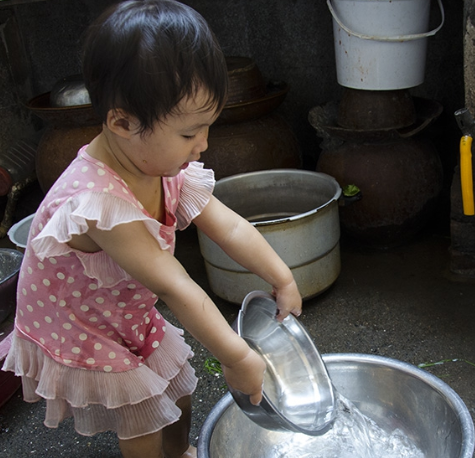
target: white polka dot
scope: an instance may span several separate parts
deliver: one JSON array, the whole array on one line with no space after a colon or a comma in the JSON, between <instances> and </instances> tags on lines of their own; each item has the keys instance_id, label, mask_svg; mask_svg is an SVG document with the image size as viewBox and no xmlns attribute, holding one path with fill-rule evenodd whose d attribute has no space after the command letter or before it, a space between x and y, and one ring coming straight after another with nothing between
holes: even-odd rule
<instances>
[{"instance_id":1,"label":"white polka dot","mask_svg":"<svg viewBox=\"0 0 475 458\"><path fill-rule=\"evenodd\" d=\"M86 183L88 184L86 185L88 189L93 189L95 185L95 183L93 182L88 182L90 183Z\"/></svg>"},{"instance_id":2,"label":"white polka dot","mask_svg":"<svg viewBox=\"0 0 475 458\"><path fill-rule=\"evenodd\" d=\"M80 352L80 348L78 347L74 347L71 349L72 353L77 354L81 353Z\"/></svg>"},{"instance_id":3,"label":"white polka dot","mask_svg":"<svg viewBox=\"0 0 475 458\"><path fill-rule=\"evenodd\" d=\"M54 340L58 340L59 338L58 334L54 333L52 333L51 336Z\"/></svg>"},{"instance_id":4,"label":"white polka dot","mask_svg":"<svg viewBox=\"0 0 475 458\"><path fill-rule=\"evenodd\" d=\"M80 307L81 311L85 312L89 311L89 307L86 305L81 305Z\"/></svg>"},{"instance_id":5,"label":"white polka dot","mask_svg":"<svg viewBox=\"0 0 475 458\"><path fill-rule=\"evenodd\" d=\"M123 362L127 365L130 365L131 364L130 360L126 358L126 360L125 358Z\"/></svg>"},{"instance_id":6,"label":"white polka dot","mask_svg":"<svg viewBox=\"0 0 475 458\"><path fill-rule=\"evenodd\" d=\"M69 316L69 318L71 321L75 321L76 320L76 316L75 315L71 313Z\"/></svg>"},{"instance_id":7,"label":"white polka dot","mask_svg":"<svg viewBox=\"0 0 475 458\"><path fill-rule=\"evenodd\" d=\"M68 330L72 329L72 325L69 323L64 323L63 326L64 329Z\"/></svg>"},{"instance_id":8,"label":"white polka dot","mask_svg":"<svg viewBox=\"0 0 475 458\"><path fill-rule=\"evenodd\" d=\"M131 329L134 331L140 326L138 324L134 324L136 325L133 325Z\"/></svg>"},{"instance_id":9,"label":"white polka dot","mask_svg":"<svg viewBox=\"0 0 475 458\"><path fill-rule=\"evenodd\" d=\"M40 262L40 263L37 264L37 266L40 270L44 270L44 264Z\"/></svg>"},{"instance_id":10,"label":"white polka dot","mask_svg":"<svg viewBox=\"0 0 475 458\"><path fill-rule=\"evenodd\" d=\"M79 336L79 338L82 342L83 341L87 340L87 334L83 333L82 332Z\"/></svg>"},{"instance_id":11,"label":"white polka dot","mask_svg":"<svg viewBox=\"0 0 475 458\"><path fill-rule=\"evenodd\" d=\"M109 311L104 311L103 314L104 317L109 317L113 314Z\"/></svg>"},{"instance_id":12,"label":"white polka dot","mask_svg":"<svg viewBox=\"0 0 475 458\"><path fill-rule=\"evenodd\" d=\"M57 300L56 296L52 295L50 295L49 298L51 302L55 303Z\"/></svg>"},{"instance_id":13,"label":"white polka dot","mask_svg":"<svg viewBox=\"0 0 475 458\"><path fill-rule=\"evenodd\" d=\"M99 297L95 299L95 302L99 304L103 304L105 301L105 299L101 297Z\"/></svg>"},{"instance_id":14,"label":"white polka dot","mask_svg":"<svg viewBox=\"0 0 475 458\"><path fill-rule=\"evenodd\" d=\"M57 263L57 260L54 258L49 258L49 262L54 265L58 264Z\"/></svg>"},{"instance_id":15,"label":"white polka dot","mask_svg":"<svg viewBox=\"0 0 475 458\"><path fill-rule=\"evenodd\" d=\"M112 367L108 365L106 365L105 367L104 365L104 369L103 367L104 372L110 372L112 371Z\"/></svg>"},{"instance_id":16,"label":"white polka dot","mask_svg":"<svg viewBox=\"0 0 475 458\"><path fill-rule=\"evenodd\" d=\"M22 290L22 293L25 297L27 295L27 291L24 287Z\"/></svg>"},{"instance_id":17,"label":"white polka dot","mask_svg":"<svg viewBox=\"0 0 475 458\"><path fill-rule=\"evenodd\" d=\"M140 309L142 309L146 307L146 304L141 304L137 307Z\"/></svg>"},{"instance_id":18,"label":"white polka dot","mask_svg":"<svg viewBox=\"0 0 475 458\"><path fill-rule=\"evenodd\" d=\"M152 328L150 332L151 333L156 333L157 332L157 328L155 326L153 327Z\"/></svg>"},{"instance_id":19,"label":"white polka dot","mask_svg":"<svg viewBox=\"0 0 475 458\"><path fill-rule=\"evenodd\" d=\"M147 324L148 325L151 321L149 317L146 317L145 320L145 324Z\"/></svg>"},{"instance_id":20,"label":"white polka dot","mask_svg":"<svg viewBox=\"0 0 475 458\"><path fill-rule=\"evenodd\" d=\"M45 339L43 338L38 339L40 340L40 343L44 345L45 343Z\"/></svg>"},{"instance_id":21,"label":"white polka dot","mask_svg":"<svg viewBox=\"0 0 475 458\"><path fill-rule=\"evenodd\" d=\"M96 317L90 317L89 320L91 322L97 322L98 320L98 318Z\"/></svg>"},{"instance_id":22,"label":"white polka dot","mask_svg":"<svg viewBox=\"0 0 475 458\"><path fill-rule=\"evenodd\" d=\"M65 279L65 275L63 273L59 272L57 275L57 278L61 280L64 280Z\"/></svg>"},{"instance_id":23,"label":"white polka dot","mask_svg":"<svg viewBox=\"0 0 475 458\"><path fill-rule=\"evenodd\" d=\"M109 338L110 337L116 333L114 331L110 331L106 334Z\"/></svg>"},{"instance_id":24,"label":"white polka dot","mask_svg":"<svg viewBox=\"0 0 475 458\"><path fill-rule=\"evenodd\" d=\"M68 359L63 359L63 362L66 364L71 364L72 362L72 360Z\"/></svg>"},{"instance_id":25,"label":"white polka dot","mask_svg":"<svg viewBox=\"0 0 475 458\"><path fill-rule=\"evenodd\" d=\"M98 175L100 176L104 176L106 172L102 169L98 169L97 172Z\"/></svg>"},{"instance_id":26,"label":"white polka dot","mask_svg":"<svg viewBox=\"0 0 475 458\"><path fill-rule=\"evenodd\" d=\"M98 288L97 284L92 283L90 284L89 284L88 288L91 290L97 290Z\"/></svg>"},{"instance_id":27,"label":"white polka dot","mask_svg":"<svg viewBox=\"0 0 475 458\"><path fill-rule=\"evenodd\" d=\"M166 326L163 326L162 329L163 332L166 332Z\"/></svg>"},{"instance_id":28,"label":"white polka dot","mask_svg":"<svg viewBox=\"0 0 475 458\"><path fill-rule=\"evenodd\" d=\"M66 305L66 301L64 300L60 300L58 305L61 307L67 306Z\"/></svg>"},{"instance_id":29,"label":"white polka dot","mask_svg":"<svg viewBox=\"0 0 475 458\"><path fill-rule=\"evenodd\" d=\"M159 344L159 343L158 341L154 341L152 345L153 348L158 348Z\"/></svg>"},{"instance_id":30,"label":"white polka dot","mask_svg":"<svg viewBox=\"0 0 475 458\"><path fill-rule=\"evenodd\" d=\"M25 329L28 333L31 332L30 328L28 327L30 326L25 326Z\"/></svg>"},{"instance_id":31,"label":"white polka dot","mask_svg":"<svg viewBox=\"0 0 475 458\"><path fill-rule=\"evenodd\" d=\"M139 340L142 341L144 340L144 335L142 334L139 335Z\"/></svg>"},{"instance_id":32,"label":"white polka dot","mask_svg":"<svg viewBox=\"0 0 475 458\"><path fill-rule=\"evenodd\" d=\"M106 325L101 325L97 328L101 330L102 330L106 329Z\"/></svg>"},{"instance_id":33,"label":"white polka dot","mask_svg":"<svg viewBox=\"0 0 475 458\"><path fill-rule=\"evenodd\" d=\"M45 322L46 322L50 324L51 324L53 320L52 321L51 317L47 316L44 317Z\"/></svg>"},{"instance_id":34,"label":"white polka dot","mask_svg":"<svg viewBox=\"0 0 475 458\"><path fill-rule=\"evenodd\" d=\"M79 291L73 291L72 294L75 298L76 296L76 298L81 297L81 292Z\"/></svg>"},{"instance_id":35,"label":"white polka dot","mask_svg":"<svg viewBox=\"0 0 475 458\"><path fill-rule=\"evenodd\" d=\"M124 302L120 302L116 305L120 308L124 308L126 307L126 303Z\"/></svg>"},{"instance_id":36,"label":"white polka dot","mask_svg":"<svg viewBox=\"0 0 475 458\"><path fill-rule=\"evenodd\" d=\"M69 277L67 281L67 283L71 284L74 283L75 279L73 277Z\"/></svg>"},{"instance_id":37,"label":"white polka dot","mask_svg":"<svg viewBox=\"0 0 475 458\"><path fill-rule=\"evenodd\" d=\"M55 353L58 357L60 355L60 351L61 350L57 349L56 348Z\"/></svg>"},{"instance_id":38,"label":"white polka dot","mask_svg":"<svg viewBox=\"0 0 475 458\"><path fill-rule=\"evenodd\" d=\"M36 321L34 321L33 324L35 328L39 329L40 327L40 323Z\"/></svg>"},{"instance_id":39,"label":"white polka dot","mask_svg":"<svg viewBox=\"0 0 475 458\"><path fill-rule=\"evenodd\" d=\"M44 285L48 287L50 286L50 281L48 279L44 279L43 282Z\"/></svg>"},{"instance_id":40,"label":"white polka dot","mask_svg":"<svg viewBox=\"0 0 475 458\"><path fill-rule=\"evenodd\" d=\"M95 363L95 359L93 358L88 358L86 361L87 364L92 365Z\"/></svg>"},{"instance_id":41,"label":"white polka dot","mask_svg":"<svg viewBox=\"0 0 475 458\"><path fill-rule=\"evenodd\" d=\"M31 284L30 287L32 291L36 292L37 290L37 286L35 284Z\"/></svg>"},{"instance_id":42,"label":"white polka dot","mask_svg":"<svg viewBox=\"0 0 475 458\"><path fill-rule=\"evenodd\" d=\"M112 325L114 328L118 328L119 326L119 324L117 323L112 323Z\"/></svg>"},{"instance_id":43,"label":"white polka dot","mask_svg":"<svg viewBox=\"0 0 475 458\"><path fill-rule=\"evenodd\" d=\"M83 173L86 173L88 171L88 167L87 166L83 166L81 169L82 174Z\"/></svg>"},{"instance_id":44,"label":"white polka dot","mask_svg":"<svg viewBox=\"0 0 475 458\"><path fill-rule=\"evenodd\" d=\"M116 357L116 353L114 352L110 352L108 355L109 358L111 359L115 359Z\"/></svg>"},{"instance_id":45,"label":"white polka dot","mask_svg":"<svg viewBox=\"0 0 475 458\"><path fill-rule=\"evenodd\" d=\"M79 180L78 182L77 180L73 182L72 187L76 189L79 187Z\"/></svg>"},{"instance_id":46,"label":"white polka dot","mask_svg":"<svg viewBox=\"0 0 475 458\"><path fill-rule=\"evenodd\" d=\"M135 289L136 287L136 285L134 284L129 284L127 285L128 289Z\"/></svg>"},{"instance_id":47,"label":"white polka dot","mask_svg":"<svg viewBox=\"0 0 475 458\"><path fill-rule=\"evenodd\" d=\"M116 290L112 290L111 294L114 296L118 296L120 295L120 291Z\"/></svg>"},{"instance_id":48,"label":"white polka dot","mask_svg":"<svg viewBox=\"0 0 475 458\"><path fill-rule=\"evenodd\" d=\"M33 310L34 310L32 306L28 304L26 307L29 312L33 312Z\"/></svg>"},{"instance_id":49,"label":"white polka dot","mask_svg":"<svg viewBox=\"0 0 475 458\"><path fill-rule=\"evenodd\" d=\"M131 314L127 314L123 317L128 320L133 318L133 315Z\"/></svg>"},{"instance_id":50,"label":"white polka dot","mask_svg":"<svg viewBox=\"0 0 475 458\"><path fill-rule=\"evenodd\" d=\"M94 349L98 351L102 349L102 344L98 343L95 343L94 345Z\"/></svg>"},{"instance_id":51,"label":"white polka dot","mask_svg":"<svg viewBox=\"0 0 475 458\"><path fill-rule=\"evenodd\" d=\"M31 267L28 267L27 270L28 273L31 274L32 274L33 271Z\"/></svg>"},{"instance_id":52,"label":"white polka dot","mask_svg":"<svg viewBox=\"0 0 475 458\"><path fill-rule=\"evenodd\" d=\"M133 297L134 300L138 300L141 299L141 295L139 294L135 294Z\"/></svg>"}]
</instances>

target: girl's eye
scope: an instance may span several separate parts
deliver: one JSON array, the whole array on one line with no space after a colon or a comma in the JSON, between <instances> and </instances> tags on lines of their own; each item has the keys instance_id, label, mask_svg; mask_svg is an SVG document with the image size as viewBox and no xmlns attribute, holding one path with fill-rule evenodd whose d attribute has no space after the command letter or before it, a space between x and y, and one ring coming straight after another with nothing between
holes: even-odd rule
<instances>
[{"instance_id":1,"label":"girl's eye","mask_svg":"<svg viewBox=\"0 0 475 458\"><path fill-rule=\"evenodd\" d=\"M183 135L183 138L187 140L191 140L195 138L195 135Z\"/></svg>"}]
</instances>

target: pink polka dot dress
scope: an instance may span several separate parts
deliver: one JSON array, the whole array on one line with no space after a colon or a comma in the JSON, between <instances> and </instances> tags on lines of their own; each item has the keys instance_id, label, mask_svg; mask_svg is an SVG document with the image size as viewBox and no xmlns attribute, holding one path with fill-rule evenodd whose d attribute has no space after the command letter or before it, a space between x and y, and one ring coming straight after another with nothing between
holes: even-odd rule
<instances>
[{"instance_id":1,"label":"pink polka dot dress","mask_svg":"<svg viewBox=\"0 0 475 458\"><path fill-rule=\"evenodd\" d=\"M131 277L103 252L87 253L73 249L66 244L74 234L87 232L87 220L95 220L100 229L109 230L119 224L141 220L163 250L174 251L176 229L185 229L209 201L214 185L214 174L199 163L194 163L175 177L163 179L166 215L166 223L162 224L150 216L125 183L112 169L88 155L84 146L76 158L53 186L38 209L32 223L28 243L19 278L14 340L3 369L13 371L22 377L24 399L33 402L43 398L47 399L46 425L55 428L64 417L74 415L76 431L89 436L103 430L115 430L120 438L127 439L156 431L178 419L181 414L174 401L196 389L196 378L188 360L192 355L179 330L165 321L155 307L157 296ZM136 420L123 422L124 416Z\"/></svg>"}]
</instances>

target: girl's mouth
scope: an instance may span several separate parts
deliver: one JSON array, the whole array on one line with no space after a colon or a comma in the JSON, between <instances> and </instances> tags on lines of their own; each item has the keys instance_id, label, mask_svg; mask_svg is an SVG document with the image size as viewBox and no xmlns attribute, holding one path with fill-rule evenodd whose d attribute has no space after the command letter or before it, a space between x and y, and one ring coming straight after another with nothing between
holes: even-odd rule
<instances>
[{"instance_id":1,"label":"girl's mouth","mask_svg":"<svg viewBox=\"0 0 475 458\"><path fill-rule=\"evenodd\" d=\"M189 165L189 162L186 162L180 166L181 171L182 170L186 169Z\"/></svg>"}]
</instances>

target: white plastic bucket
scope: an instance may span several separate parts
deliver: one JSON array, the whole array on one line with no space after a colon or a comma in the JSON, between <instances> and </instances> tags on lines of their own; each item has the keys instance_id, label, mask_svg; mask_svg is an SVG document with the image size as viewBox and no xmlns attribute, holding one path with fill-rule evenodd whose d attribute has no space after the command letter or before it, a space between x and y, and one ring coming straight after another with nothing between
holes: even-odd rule
<instances>
[{"instance_id":1,"label":"white plastic bucket","mask_svg":"<svg viewBox=\"0 0 475 458\"><path fill-rule=\"evenodd\" d=\"M438 0L441 13L441 24L434 30L428 31L430 8L430 0L327 0L327 4L332 15L337 76L338 83L345 87L367 90L393 90L409 88L422 84L424 80L427 43L427 37L435 35L443 25L445 18L442 0Z\"/></svg>"}]
</instances>

